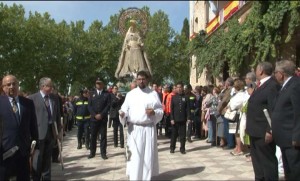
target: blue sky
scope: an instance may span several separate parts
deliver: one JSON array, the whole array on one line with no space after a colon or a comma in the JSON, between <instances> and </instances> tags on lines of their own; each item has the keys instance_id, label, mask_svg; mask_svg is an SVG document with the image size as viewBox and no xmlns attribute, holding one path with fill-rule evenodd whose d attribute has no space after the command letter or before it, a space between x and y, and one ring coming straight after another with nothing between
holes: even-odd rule
<instances>
[{"instance_id":1,"label":"blue sky","mask_svg":"<svg viewBox=\"0 0 300 181\"><path fill-rule=\"evenodd\" d=\"M18 4L22 4L26 12L26 17L30 11L34 12L36 11L40 13L48 12L55 21L58 22L65 20L69 23L71 21L85 20L85 28L89 27L91 23L95 20L102 21L106 25L109 21L110 16L118 13L122 8L126 9L130 7L135 7L140 8L147 5L150 9L150 13L152 14L160 10L164 11L168 16L170 21L170 25L176 32L180 32L183 25L184 18L189 18L189 1L1 1L10 6L14 3Z\"/></svg>"}]
</instances>

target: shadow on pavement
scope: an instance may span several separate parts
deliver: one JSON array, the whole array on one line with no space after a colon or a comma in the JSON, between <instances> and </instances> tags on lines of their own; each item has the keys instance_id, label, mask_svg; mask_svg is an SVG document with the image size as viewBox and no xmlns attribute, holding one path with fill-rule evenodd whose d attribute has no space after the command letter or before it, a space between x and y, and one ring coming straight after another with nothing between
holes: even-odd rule
<instances>
[{"instance_id":1,"label":"shadow on pavement","mask_svg":"<svg viewBox=\"0 0 300 181\"><path fill-rule=\"evenodd\" d=\"M123 155L125 155L125 148L123 151L112 154L108 154L109 157L113 157Z\"/></svg>"},{"instance_id":2,"label":"shadow on pavement","mask_svg":"<svg viewBox=\"0 0 300 181\"><path fill-rule=\"evenodd\" d=\"M190 175L197 174L203 171L206 168L201 166L201 167L190 168L186 168L178 169L161 173L161 174L152 178L152 180L173 180L178 179L187 175Z\"/></svg>"},{"instance_id":3,"label":"shadow on pavement","mask_svg":"<svg viewBox=\"0 0 300 181\"><path fill-rule=\"evenodd\" d=\"M162 152L167 150L171 150L170 149L169 147L163 147L165 148L160 148L159 147L158 152Z\"/></svg>"},{"instance_id":4,"label":"shadow on pavement","mask_svg":"<svg viewBox=\"0 0 300 181\"><path fill-rule=\"evenodd\" d=\"M79 160L86 157L87 159L88 155L84 155L83 153L83 155L68 157L64 157L64 162L66 163L70 162L74 160Z\"/></svg>"},{"instance_id":5,"label":"shadow on pavement","mask_svg":"<svg viewBox=\"0 0 300 181\"><path fill-rule=\"evenodd\" d=\"M89 177L91 177L95 176L109 172L113 170L121 169L121 167L111 168L107 168L101 169L94 167L90 167L78 166L80 167L75 167L69 168L66 170L64 175L66 180L74 179L79 180L85 180ZM95 170L96 169L98 170Z\"/></svg>"},{"instance_id":6,"label":"shadow on pavement","mask_svg":"<svg viewBox=\"0 0 300 181\"><path fill-rule=\"evenodd\" d=\"M191 149L188 149L185 151L190 152L197 151L206 149L210 149L211 147L211 145L206 145L208 146L201 146L195 147Z\"/></svg>"}]
</instances>

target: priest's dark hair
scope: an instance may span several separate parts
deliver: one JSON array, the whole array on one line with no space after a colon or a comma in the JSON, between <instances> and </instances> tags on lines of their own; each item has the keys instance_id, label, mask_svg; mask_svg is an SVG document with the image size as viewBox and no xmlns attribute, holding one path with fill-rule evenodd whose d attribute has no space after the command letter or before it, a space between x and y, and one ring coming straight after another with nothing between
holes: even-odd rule
<instances>
[{"instance_id":1,"label":"priest's dark hair","mask_svg":"<svg viewBox=\"0 0 300 181\"><path fill-rule=\"evenodd\" d=\"M137 78L139 76L143 76L148 79L151 79L150 73L147 71L142 70L137 73Z\"/></svg>"}]
</instances>

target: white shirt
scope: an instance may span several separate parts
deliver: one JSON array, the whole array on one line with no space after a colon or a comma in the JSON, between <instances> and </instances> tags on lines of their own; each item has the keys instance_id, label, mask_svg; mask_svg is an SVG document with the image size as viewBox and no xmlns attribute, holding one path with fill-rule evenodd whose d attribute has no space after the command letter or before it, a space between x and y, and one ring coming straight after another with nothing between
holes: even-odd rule
<instances>
[{"instance_id":1,"label":"white shirt","mask_svg":"<svg viewBox=\"0 0 300 181\"><path fill-rule=\"evenodd\" d=\"M281 90L283 90L284 87L287 83L292 77L291 75L287 80L285 80L282 86Z\"/></svg>"},{"instance_id":2,"label":"white shirt","mask_svg":"<svg viewBox=\"0 0 300 181\"><path fill-rule=\"evenodd\" d=\"M97 95L101 95L101 94L103 90L98 90L97 88Z\"/></svg>"},{"instance_id":3,"label":"white shirt","mask_svg":"<svg viewBox=\"0 0 300 181\"><path fill-rule=\"evenodd\" d=\"M261 87L265 82L271 78L271 76L267 76L269 77L266 77L260 80L260 84L259 87Z\"/></svg>"}]
</instances>

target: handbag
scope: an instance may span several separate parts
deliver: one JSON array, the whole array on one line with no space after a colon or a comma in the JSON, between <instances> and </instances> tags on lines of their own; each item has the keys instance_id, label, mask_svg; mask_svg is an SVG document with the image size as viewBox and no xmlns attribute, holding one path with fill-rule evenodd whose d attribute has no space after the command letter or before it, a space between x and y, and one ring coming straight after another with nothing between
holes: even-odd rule
<instances>
[{"instance_id":1,"label":"handbag","mask_svg":"<svg viewBox=\"0 0 300 181\"><path fill-rule=\"evenodd\" d=\"M243 136L244 141L244 145L250 145L250 136L246 133L244 137Z\"/></svg>"},{"instance_id":2,"label":"handbag","mask_svg":"<svg viewBox=\"0 0 300 181\"><path fill-rule=\"evenodd\" d=\"M230 110L230 108L228 108L225 113L224 116L224 117L230 121L234 122L237 120L235 119L237 114L237 110Z\"/></svg>"}]
</instances>

